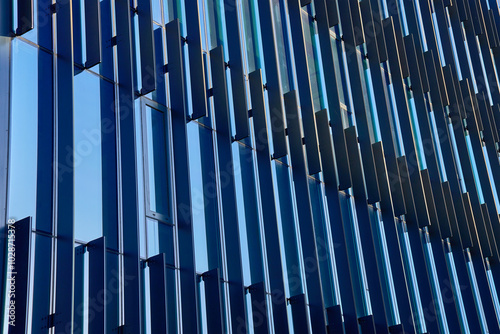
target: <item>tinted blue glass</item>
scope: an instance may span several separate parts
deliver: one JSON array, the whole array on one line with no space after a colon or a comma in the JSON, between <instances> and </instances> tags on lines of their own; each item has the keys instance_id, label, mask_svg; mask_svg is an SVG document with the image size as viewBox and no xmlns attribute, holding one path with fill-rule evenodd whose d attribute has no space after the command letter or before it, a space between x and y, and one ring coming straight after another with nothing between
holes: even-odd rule
<instances>
[{"instance_id":1,"label":"tinted blue glass","mask_svg":"<svg viewBox=\"0 0 500 334\"><path fill-rule=\"evenodd\" d=\"M38 63L37 59L38 49L18 39L14 39L12 43L12 75L11 98L10 141L9 190L8 213L9 218L20 219L29 216L35 217L36 195L37 138L38 82L35 78L38 70Z\"/></svg>"},{"instance_id":2,"label":"tinted blue glass","mask_svg":"<svg viewBox=\"0 0 500 334\"><path fill-rule=\"evenodd\" d=\"M190 183L191 197L194 237L195 242L194 242L196 265L196 270L199 272L204 272L209 270L208 264L206 239L205 218L204 185L203 187L202 172L202 168L199 133L199 126L197 122L191 122L187 124L189 153Z\"/></svg>"},{"instance_id":3,"label":"tinted blue glass","mask_svg":"<svg viewBox=\"0 0 500 334\"><path fill-rule=\"evenodd\" d=\"M74 91L74 153L67 152L68 156L73 153L75 164L74 168L75 178L75 239L85 241L89 241L102 236L102 175L101 168L102 164L101 155L101 116L100 81L99 77L89 72L85 71L74 77L75 86Z\"/></svg>"}]
</instances>

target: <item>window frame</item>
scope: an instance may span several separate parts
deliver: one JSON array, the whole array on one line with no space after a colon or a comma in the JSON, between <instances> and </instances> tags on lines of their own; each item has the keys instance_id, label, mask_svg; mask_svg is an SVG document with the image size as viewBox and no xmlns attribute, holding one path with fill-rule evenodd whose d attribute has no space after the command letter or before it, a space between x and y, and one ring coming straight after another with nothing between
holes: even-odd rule
<instances>
[{"instance_id":1,"label":"window frame","mask_svg":"<svg viewBox=\"0 0 500 334\"><path fill-rule=\"evenodd\" d=\"M143 152L143 162L144 192L145 214L146 218L152 219L164 224L175 226L173 219L173 214L172 177L171 159L172 155L170 147L170 131L171 125L169 109L166 107L154 101L141 97L140 105L141 129L142 139L141 137ZM149 164L148 137L148 127L146 115L147 109L148 107L164 114L165 144L167 183L167 191L168 215L151 210L150 188L149 179L150 175Z\"/></svg>"}]
</instances>

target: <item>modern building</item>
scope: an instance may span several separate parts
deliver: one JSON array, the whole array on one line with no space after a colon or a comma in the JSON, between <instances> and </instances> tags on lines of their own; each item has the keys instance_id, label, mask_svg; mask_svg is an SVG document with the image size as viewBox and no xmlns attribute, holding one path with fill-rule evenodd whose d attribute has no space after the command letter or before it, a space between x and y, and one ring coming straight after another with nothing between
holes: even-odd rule
<instances>
[{"instance_id":1,"label":"modern building","mask_svg":"<svg viewBox=\"0 0 500 334\"><path fill-rule=\"evenodd\" d=\"M498 0L0 0L0 265L2 333L58 334L259 333L430 333L500 333L500 159L500 13Z\"/></svg>"}]
</instances>

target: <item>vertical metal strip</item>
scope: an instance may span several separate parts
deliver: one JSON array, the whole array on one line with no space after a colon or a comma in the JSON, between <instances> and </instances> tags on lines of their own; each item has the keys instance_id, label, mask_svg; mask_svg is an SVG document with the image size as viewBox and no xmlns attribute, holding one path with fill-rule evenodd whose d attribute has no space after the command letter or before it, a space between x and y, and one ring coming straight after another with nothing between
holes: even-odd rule
<instances>
[{"instance_id":1,"label":"vertical metal strip","mask_svg":"<svg viewBox=\"0 0 500 334\"><path fill-rule=\"evenodd\" d=\"M106 331L106 308L102 305L94 305L92 308L92 301L97 304L101 301L106 301L108 297L106 281L106 246L105 237L101 237L88 243L87 247L89 255L89 311L92 315L88 320L88 327L89 333L97 333Z\"/></svg>"},{"instance_id":2,"label":"vertical metal strip","mask_svg":"<svg viewBox=\"0 0 500 334\"><path fill-rule=\"evenodd\" d=\"M233 108L234 109L235 133L235 140L240 140L249 136L248 110L247 101L242 53L241 47L240 30L239 15L237 9L237 2L233 1L224 1L224 9L226 25L227 45L229 56L229 64L231 80Z\"/></svg>"},{"instance_id":3,"label":"vertical metal strip","mask_svg":"<svg viewBox=\"0 0 500 334\"><path fill-rule=\"evenodd\" d=\"M207 94L205 84L205 69L201 39L199 2L196 0L188 0L185 2L186 14L187 37L189 61L190 81L191 85L192 107L192 119L196 119L207 115Z\"/></svg>"},{"instance_id":4,"label":"vertical metal strip","mask_svg":"<svg viewBox=\"0 0 500 334\"><path fill-rule=\"evenodd\" d=\"M101 25L100 0L85 0L85 17L86 39L86 60L85 67L90 68L100 63L101 61Z\"/></svg>"},{"instance_id":5,"label":"vertical metal strip","mask_svg":"<svg viewBox=\"0 0 500 334\"><path fill-rule=\"evenodd\" d=\"M76 247L75 248L75 277L74 300L74 308L75 312L74 321L74 330L78 331L82 331L84 327L84 321L85 306L84 285L86 273L85 272L85 257L86 245L81 245Z\"/></svg>"},{"instance_id":6,"label":"vertical metal strip","mask_svg":"<svg viewBox=\"0 0 500 334\"><path fill-rule=\"evenodd\" d=\"M168 297L166 286L166 258L164 253L162 253L147 259L150 275L150 305L151 329L152 333L167 333L167 301Z\"/></svg>"},{"instance_id":7,"label":"vertical metal strip","mask_svg":"<svg viewBox=\"0 0 500 334\"><path fill-rule=\"evenodd\" d=\"M55 326L56 332L61 331L73 330L74 269L74 169L72 163L63 174L58 172L57 183L56 211L57 241L56 293L55 298L57 320ZM68 159L72 162L67 152L73 152L74 148L73 99L73 79L74 75L73 52L72 6L69 0L68 2L58 4L56 24L57 32L57 44L58 54L56 59L57 91L57 123L57 153L56 160L58 164L64 164Z\"/></svg>"},{"instance_id":8,"label":"vertical metal strip","mask_svg":"<svg viewBox=\"0 0 500 334\"><path fill-rule=\"evenodd\" d=\"M429 332L434 333L442 333L441 327L438 321L438 316L435 299L433 295L427 264L425 260L425 256L416 211L416 207L414 204L413 192L411 182L406 178L402 178L403 191L407 210L406 216L405 214L407 231L412 251L414 266L421 269L415 272L424 314L429 314L429 318L425 323ZM409 175L406 156L398 157L398 163L401 175Z\"/></svg>"},{"instance_id":9,"label":"vertical metal strip","mask_svg":"<svg viewBox=\"0 0 500 334\"><path fill-rule=\"evenodd\" d=\"M311 203L307 177L303 146L295 91L291 91L284 95L285 101L285 106L288 128L287 128L291 157L292 172L297 206L298 218L298 222L302 246L302 255L305 262L309 263L313 269L309 271L306 280L308 300L309 305L312 330L316 333L325 333L326 329L326 324L325 311L320 273L320 268L317 251L317 246L313 218L311 210Z\"/></svg>"},{"instance_id":10,"label":"vertical metal strip","mask_svg":"<svg viewBox=\"0 0 500 334\"><path fill-rule=\"evenodd\" d=\"M321 172L321 167L319 155L315 121L313 100L311 90L310 78L308 64L308 57L305 44L303 25L308 23L302 21L302 11L298 0L288 0L288 10L290 22L290 26L293 43L294 55L297 80L299 82L298 89L305 144L307 155L307 163L309 176Z\"/></svg>"},{"instance_id":11,"label":"vertical metal strip","mask_svg":"<svg viewBox=\"0 0 500 334\"><path fill-rule=\"evenodd\" d=\"M203 273L202 277L205 285L205 298L207 318L207 330L208 334L218 334L224 332L223 309L222 303L223 303L221 287L222 284L220 276L220 272L218 267L207 272Z\"/></svg>"},{"instance_id":12,"label":"vertical metal strip","mask_svg":"<svg viewBox=\"0 0 500 334\"><path fill-rule=\"evenodd\" d=\"M171 65L169 73L169 87L172 123L173 152L174 170L175 196L177 211L178 241L179 247L180 285L182 320L182 330L187 333L198 333L198 303L193 302L197 300L196 272L195 267L192 214L189 173L185 172L189 170L186 121L186 110L184 88L184 72L179 21L175 20L166 25L168 58Z\"/></svg>"},{"instance_id":13,"label":"vertical metal strip","mask_svg":"<svg viewBox=\"0 0 500 334\"><path fill-rule=\"evenodd\" d=\"M256 283L248 287L248 289L251 295L252 310L254 330L254 333L263 334L270 333L268 323L267 310L268 308L266 291L264 282L259 282L261 283ZM282 331L282 328L274 328L278 331Z\"/></svg>"},{"instance_id":14,"label":"vertical metal strip","mask_svg":"<svg viewBox=\"0 0 500 334\"><path fill-rule=\"evenodd\" d=\"M335 150L337 170L340 182L339 189L348 189L351 185L351 179L349 167L341 114L341 110L338 84L336 80L336 76L334 62L334 57L329 27L331 23L326 15L326 10L328 3L324 0L314 0L314 4L317 12L316 17L319 42L323 67L328 104L328 108L332 130L333 140Z\"/></svg>"},{"instance_id":15,"label":"vertical metal strip","mask_svg":"<svg viewBox=\"0 0 500 334\"><path fill-rule=\"evenodd\" d=\"M141 95L148 94L156 89L156 80L155 47L153 32L153 22L152 15L151 0L137 0L137 11L139 30L138 32L140 36L139 40L141 71L141 80L142 86L140 92Z\"/></svg>"},{"instance_id":16,"label":"vertical metal strip","mask_svg":"<svg viewBox=\"0 0 500 334\"><path fill-rule=\"evenodd\" d=\"M237 331L239 327L247 325L244 295L242 265L236 199L236 195L233 164L231 144L231 134L227 90L223 49L219 46L210 52L214 101L217 146L219 174L225 176L229 183L221 188L222 217L224 224L224 231L226 251L227 271L228 279L231 283L229 289L231 308L231 323L233 331Z\"/></svg>"},{"instance_id":17,"label":"vertical metal strip","mask_svg":"<svg viewBox=\"0 0 500 334\"><path fill-rule=\"evenodd\" d=\"M398 308L403 326L408 333L415 333L415 326L408 289L408 285L404 269L404 264L402 256L399 238L393 208L391 190L384 157L385 155L382 146L382 142L373 143L375 160L375 165L377 172L377 176L379 180L379 187L381 196L381 200L380 204L382 213L383 223L389 256L390 264L394 282Z\"/></svg>"},{"instance_id":18,"label":"vertical metal strip","mask_svg":"<svg viewBox=\"0 0 500 334\"><path fill-rule=\"evenodd\" d=\"M285 127L281 86L278 69L278 61L276 51L275 34L269 32L274 32L273 21L273 17L271 5L271 0L258 0L259 16L261 31L270 33L263 33L262 38L263 52L265 67L266 88L268 93L269 108L273 146L273 157L277 159L287 155L287 150L285 134Z\"/></svg>"},{"instance_id":19,"label":"vertical metal strip","mask_svg":"<svg viewBox=\"0 0 500 334\"><path fill-rule=\"evenodd\" d=\"M5 282L6 249L5 245L7 241L6 236L7 220L8 222L7 211L8 181L9 152L10 146L9 142L10 114L10 80L11 39L6 37L0 37L0 212L3 212L0 216L0 282ZM4 30L4 23L9 22L10 16L4 14L3 10L10 6L6 4L11 2L0 2L0 36L3 36L4 32L11 28L9 27ZM0 289L0 311L4 314L4 307L5 293L4 289ZM3 328L4 319L1 316L0 324Z\"/></svg>"},{"instance_id":20,"label":"vertical metal strip","mask_svg":"<svg viewBox=\"0 0 500 334\"><path fill-rule=\"evenodd\" d=\"M15 34L18 36L22 35L29 31L33 29L34 25L33 4L33 0L17 0L17 27L15 30Z\"/></svg>"},{"instance_id":21,"label":"vertical metal strip","mask_svg":"<svg viewBox=\"0 0 500 334\"><path fill-rule=\"evenodd\" d=\"M335 159L326 110L316 111L317 125L317 129L319 140L323 170L323 176L325 184L325 192L330 220L332 239L335 246L334 254L337 272L342 274L338 275L345 330L346 332L355 334L359 332L358 324L357 320L358 314L353 283L359 278L355 270L351 270L346 239L346 233L344 228L344 224L348 224L347 218L342 215L342 210L338 190L335 166ZM329 325L331 328L330 317L329 319Z\"/></svg>"},{"instance_id":22,"label":"vertical metal strip","mask_svg":"<svg viewBox=\"0 0 500 334\"><path fill-rule=\"evenodd\" d=\"M288 333L288 324L285 297L285 289L284 285L282 257L280 246L277 212L275 204L275 192L272 172L268 133L261 70L257 70L249 74L250 91L251 97L255 146L258 168L257 167L260 189L260 194L266 249L269 277L269 284L271 291L271 295L274 329L283 333Z\"/></svg>"},{"instance_id":23,"label":"vertical metal strip","mask_svg":"<svg viewBox=\"0 0 500 334\"><path fill-rule=\"evenodd\" d=\"M387 88L387 82L385 78L385 74L380 66L379 47L376 37L379 37L385 40L381 23L373 17L379 13L372 13L372 9L371 2L376 2L378 1L363 0L360 4L362 14L365 27L366 36L373 36L372 39L367 40L366 45L370 72L375 100L376 108L384 150L387 170L390 180L390 189L393 194L392 199L394 214L399 216L405 213L405 207L403 198L400 178L396 158L396 148L393 135L394 131L393 125L394 123L391 110ZM385 48L385 44L381 47Z\"/></svg>"},{"instance_id":24,"label":"vertical metal strip","mask_svg":"<svg viewBox=\"0 0 500 334\"><path fill-rule=\"evenodd\" d=\"M138 213L136 155L135 121L134 108L134 88L132 54L132 44L130 6L130 0L115 0L115 7L117 43L117 63L119 83L117 100L119 109L119 151L121 175L120 181L121 187L121 213L123 245L123 275L129 279L124 287L124 303L125 329L126 333L141 334L141 316L139 239Z\"/></svg>"},{"instance_id":25,"label":"vertical metal strip","mask_svg":"<svg viewBox=\"0 0 500 334\"><path fill-rule=\"evenodd\" d=\"M346 138L353 180L353 193L355 204L357 217L359 225L360 241L363 246L363 255L366 271L372 274L367 277L370 291L370 296L375 324L378 332L384 333L388 331L387 308L385 304L384 292L382 288L381 276L382 268L377 258L372 227L370 220L363 179L364 177L361 161L356 132L356 128L353 126L346 129Z\"/></svg>"},{"instance_id":26,"label":"vertical metal strip","mask_svg":"<svg viewBox=\"0 0 500 334\"><path fill-rule=\"evenodd\" d=\"M28 327L28 297L30 281L31 254L32 236L32 218L28 217L7 225L7 270L6 285L8 293L8 305L6 306L8 310L8 321L13 320L13 326L9 321L8 334L22 334L26 332ZM10 316L12 307L14 310L14 320Z\"/></svg>"}]
</instances>

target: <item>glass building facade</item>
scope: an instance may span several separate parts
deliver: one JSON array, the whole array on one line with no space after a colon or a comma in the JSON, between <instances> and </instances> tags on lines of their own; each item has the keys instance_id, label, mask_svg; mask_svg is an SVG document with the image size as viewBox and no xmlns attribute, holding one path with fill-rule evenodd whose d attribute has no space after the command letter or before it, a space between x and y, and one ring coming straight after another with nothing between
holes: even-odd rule
<instances>
[{"instance_id":1,"label":"glass building facade","mask_svg":"<svg viewBox=\"0 0 500 334\"><path fill-rule=\"evenodd\" d=\"M0 289L2 333L58 334L259 333L430 333L500 333L500 214L500 1L491 0L0 0Z\"/></svg>"}]
</instances>

